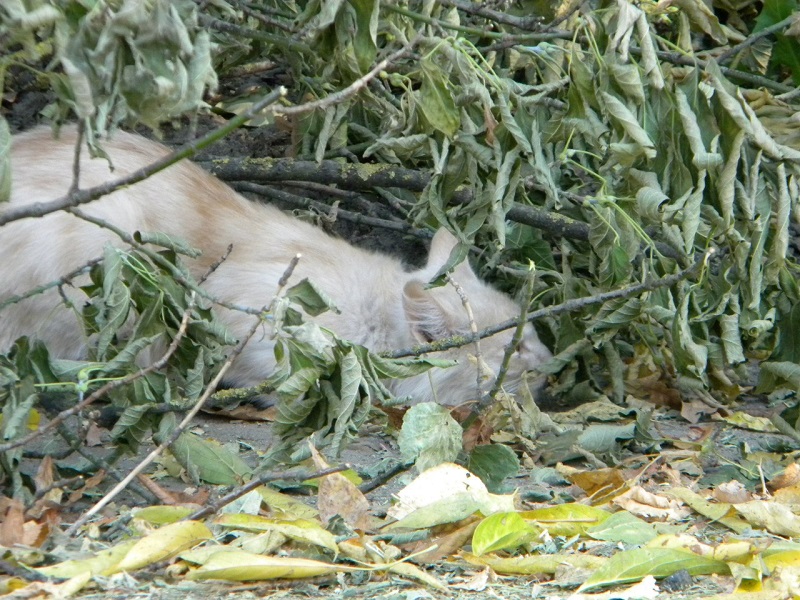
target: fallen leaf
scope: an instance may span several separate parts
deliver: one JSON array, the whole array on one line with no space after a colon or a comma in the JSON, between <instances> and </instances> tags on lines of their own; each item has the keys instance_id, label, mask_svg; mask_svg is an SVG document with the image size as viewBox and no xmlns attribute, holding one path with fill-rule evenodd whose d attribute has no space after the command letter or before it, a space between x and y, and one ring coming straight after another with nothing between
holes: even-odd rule
<instances>
[{"instance_id":1,"label":"fallen leaf","mask_svg":"<svg viewBox=\"0 0 800 600\"><path fill-rule=\"evenodd\" d=\"M346 571L357 571L363 569L302 558L265 556L241 551L230 551L211 554L206 562L196 569L188 572L186 578L190 580L203 580L214 579L232 581L249 581L279 579L299 579Z\"/></svg>"},{"instance_id":2,"label":"fallen leaf","mask_svg":"<svg viewBox=\"0 0 800 600\"><path fill-rule=\"evenodd\" d=\"M369 502L361 491L353 483L340 473L332 473L321 478L319 482L317 505L319 512L319 517L323 524L327 524L334 516L338 515L353 529L363 531L370 528L369 510L370 506ZM317 469L323 470L330 467L313 445L309 444L313 461Z\"/></svg>"},{"instance_id":3,"label":"fallen leaf","mask_svg":"<svg viewBox=\"0 0 800 600\"><path fill-rule=\"evenodd\" d=\"M800 483L800 465L794 462L792 462L786 467L782 473L774 477L767 483L770 490L774 491L791 486L794 486Z\"/></svg>"},{"instance_id":4,"label":"fallen leaf","mask_svg":"<svg viewBox=\"0 0 800 600\"><path fill-rule=\"evenodd\" d=\"M719 502L730 504L738 504L752 500L752 495L744 486L741 482L735 480L720 484L712 490L712 496Z\"/></svg>"},{"instance_id":5,"label":"fallen leaf","mask_svg":"<svg viewBox=\"0 0 800 600\"><path fill-rule=\"evenodd\" d=\"M304 519L288 520L276 519L255 515L230 513L221 515L214 522L220 526L258 532L269 531L280 533L296 541L312 544L325 548L336 554L339 550L334 536L322 527L320 523Z\"/></svg>"},{"instance_id":6,"label":"fallen leaf","mask_svg":"<svg viewBox=\"0 0 800 600\"><path fill-rule=\"evenodd\" d=\"M752 526L763 528L774 534L790 537L800 536L800 518L796 515L786 506L775 502L765 501L752 501L733 506Z\"/></svg>"},{"instance_id":7,"label":"fallen leaf","mask_svg":"<svg viewBox=\"0 0 800 600\"><path fill-rule=\"evenodd\" d=\"M678 500L649 492L639 486L635 486L625 493L614 499L613 503L635 515L648 519L657 519L663 521L680 521L690 514L689 509L682 506Z\"/></svg>"},{"instance_id":8,"label":"fallen leaf","mask_svg":"<svg viewBox=\"0 0 800 600\"><path fill-rule=\"evenodd\" d=\"M461 553L461 557L467 562L474 565L487 566L498 573L505 574L530 575L541 574L554 574L559 567L566 565L578 569L595 570L600 569L610 559L586 554L560 554L538 555L525 555L508 558L490 554L479 557L470 553Z\"/></svg>"},{"instance_id":9,"label":"fallen leaf","mask_svg":"<svg viewBox=\"0 0 800 600\"><path fill-rule=\"evenodd\" d=\"M441 524L457 522L479 510L485 515L501 512L512 512L515 508L515 495L496 495L490 494L481 480L464 468L451 463L443 463L425 471L395 496L399 502L388 511L388 517L399 519L396 523L390 524L387 528L423 528Z\"/></svg>"},{"instance_id":10,"label":"fallen leaf","mask_svg":"<svg viewBox=\"0 0 800 600\"><path fill-rule=\"evenodd\" d=\"M576 503L568 503L527 511L520 513L521 517L527 521L531 521L543 529L547 530L551 536L559 536L570 537L583 534L589 529L603 522L611 516L610 512L592 506Z\"/></svg>"},{"instance_id":11,"label":"fallen leaf","mask_svg":"<svg viewBox=\"0 0 800 600\"><path fill-rule=\"evenodd\" d=\"M613 556L601 567L596 570L578 590L579 592L639 581L648 576L659 578L666 577L684 568L692 575L725 574L730 573L726 563L684 551L667 548L639 548L618 553Z\"/></svg>"},{"instance_id":12,"label":"fallen leaf","mask_svg":"<svg viewBox=\"0 0 800 600\"><path fill-rule=\"evenodd\" d=\"M477 526L472 539L472 551L479 556L489 552L495 552L501 550L513 550L526 543L537 539L540 530L531 526L516 511L506 513L497 513L486 518Z\"/></svg>"},{"instance_id":13,"label":"fallen leaf","mask_svg":"<svg viewBox=\"0 0 800 600\"><path fill-rule=\"evenodd\" d=\"M180 522L166 525L156 530L143 538L139 539L117 565L111 569L111 573L122 571L132 571L154 563L169 559L184 550L214 537L206 525L197 521L182 521Z\"/></svg>"}]
</instances>

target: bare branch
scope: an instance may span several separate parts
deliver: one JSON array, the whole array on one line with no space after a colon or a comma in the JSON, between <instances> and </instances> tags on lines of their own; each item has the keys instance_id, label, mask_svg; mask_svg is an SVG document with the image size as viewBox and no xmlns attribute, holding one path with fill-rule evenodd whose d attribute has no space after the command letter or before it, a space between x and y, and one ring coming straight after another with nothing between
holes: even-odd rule
<instances>
[{"instance_id":1,"label":"bare branch","mask_svg":"<svg viewBox=\"0 0 800 600\"><path fill-rule=\"evenodd\" d=\"M713 250L710 250L696 261L693 265L674 274L650 281L625 287L620 289L587 297L568 300L560 304L530 312L527 317L527 322L532 322L542 318L578 311L586 307L606 302L612 300L628 298L649 291L673 285L689 277L704 264ZM412 348L382 353L382 357L399 358L441 351L471 343L472 339L466 339L462 336L456 336L427 344L418 345ZM516 317L486 328L479 332L480 339L494 335L502 331L518 326L520 318Z\"/></svg>"},{"instance_id":2,"label":"bare branch","mask_svg":"<svg viewBox=\"0 0 800 600\"><path fill-rule=\"evenodd\" d=\"M255 116L265 108L275 102L286 93L285 88L280 88L265 97L243 113L233 118L225 124L187 145L136 171L125 177L110 181L94 187L76 191L49 202L38 202L10 209L0 214L0 225L25 218L38 218L54 212L88 203L123 187L130 186L151 176L186 158L193 156L201 149L217 141Z\"/></svg>"}]
</instances>

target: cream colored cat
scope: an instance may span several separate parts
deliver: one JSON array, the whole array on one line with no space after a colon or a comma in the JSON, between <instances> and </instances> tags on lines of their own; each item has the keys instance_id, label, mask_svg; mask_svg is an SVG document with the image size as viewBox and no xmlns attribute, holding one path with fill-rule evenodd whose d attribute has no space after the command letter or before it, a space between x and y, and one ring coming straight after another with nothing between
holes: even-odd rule
<instances>
[{"instance_id":1,"label":"cream colored cat","mask_svg":"<svg viewBox=\"0 0 800 600\"><path fill-rule=\"evenodd\" d=\"M434 236L426 268L408 273L397 259L360 250L272 207L248 201L217 179L186 160L149 179L85 206L83 210L128 231L159 231L181 238L204 253L189 265L200 275L233 244L231 255L203 286L213 296L228 302L258 308L267 304L276 292L277 283L293 256L303 255L290 284L307 277L334 299L342 314L329 312L318 317L318 322L345 338L377 351L401 348L470 330L463 305L452 285L426 291L425 284L446 261L456 239L443 228ZM57 279L103 253L105 243L122 244L112 233L63 212L36 219L27 219L0 226L0 300ZM13 137L11 207L52 200L65 194L70 186L76 133L72 127L63 129L59 140L54 140L49 129L41 128ZM64 308L56 290L50 291L0 311L0 352L6 351L18 336L27 335L44 340L54 356L78 359L85 355L86 344L74 313ZM387 384L396 396L411 395L417 402L435 400L450 406L476 399L476 367L468 356L475 350L466 347L437 355L458 360L458 366ZM103 144L115 165L113 175L104 159L89 159L85 151L80 166L80 186L89 187L129 174L169 152L165 147L136 135L119 132ZM519 308L511 299L481 282L467 264L460 265L452 276L466 291L479 329L518 315ZM253 337L226 376L232 386L250 386L262 381L274 368L273 344L268 334ZM551 356L530 325L512 361L505 387L510 391L518 388L524 371L535 368ZM492 370L498 368L512 333L506 332L481 341L482 357ZM220 308L216 312L235 336L242 336L252 324L252 316ZM68 291L78 307L83 303L81 292L71 287Z\"/></svg>"}]
</instances>

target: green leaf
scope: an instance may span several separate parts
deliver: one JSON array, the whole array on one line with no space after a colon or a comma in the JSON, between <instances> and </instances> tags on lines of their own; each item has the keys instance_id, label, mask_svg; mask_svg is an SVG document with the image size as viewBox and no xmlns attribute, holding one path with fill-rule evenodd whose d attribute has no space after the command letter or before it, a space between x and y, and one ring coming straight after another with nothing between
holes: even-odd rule
<instances>
[{"instance_id":1,"label":"green leaf","mask_svg":"<svg viewBox=\"0 0 800 600\"><path fill-rule=\"evenodd\" d=\"M504 479L515 475L519 471L520 465L519 460L513 450L507 446L500 444L486 444L474 448L470 454L467 465L467 469L480 478L491 492L497 493Z\"/></svg>"},{"instance_id":2,"label":"green leaf","mask_svg":"<svg viewBox=\"0 0 800 600\"><path fill-rule=\"evenodd\" d=\"M415 462L419 472L441 463L454 461L462 447L462 429L446 408L434 403L428 402L414 405L406 412L398 439L398 443L403 460L407 462Z\"/></svg>"},{"instance_id":3,"label":"green leaf","mask_svg":"<svg viewBox=\"0 0 800 600\"><path fill-rule=\"evenodd\" d=\"M302 281L286 290L285 297L302 307L305 312L311 316L317 316L329 310L339 313L334 301L308 279L305 277Z\"/></svg>"},{"instance_id":4,"label":"green leaf","mask_svg":"<svg viewBox=\"0 0 800 600\"><path fill-rule=\"evenodd\" d=\"M473 534L472 543L472 549L475 554L480 556L489 552L495 552L501 550L513 550L524 544L535 540L539 533L516 512L507 512L505 513L497 513L486 518L479 524Z\"/></svg>"},{"instance_id":5,"label":"green leaf","mask_svg":"<svg viewBox=\"0 0 800 600\"><path fill-rule=\"evenodd\" d=\"M181 465L191 473L196 473L201 480L210 484L225 485L240 485L252 474L252 470L239 456L217 442L201 438L193 434L183 432L170 448L172 453Z\"/></svg>"},{"instance_id":6,"label":"green leaf","mask_svg":"<svg viewBox=\"0 0 800 600\"><path fill-rule=\"evenodd\" d=\"M654 526L623 510L611 515L600 524L586 530L586 534L595 539L629 545L642 545L657 537L658 533Z\"/></svg>"},{"instance_id":7,"label":"green leaf","mask_svg":"<svg viewBox=\"0 0 800 600\"><path fill-rule=\"evenodd\" d=\"M196 258L201 255L201 251L189 245L185 240L168 235L161 232L146 232L136 231L133 236L136 241L142 244L151 244L156 245L189 257Z\"/></svg>"},{"instance_id":8,"label":"green leaf","mask_svg":"<svg viewBox=\"0 0 800 600\"><path fill-rule=\"evenodd\" d=\"M705 557L684 551L664 548L641 548L617 553L604 565L594 572L578 590L578 593L616 585L637 582L650 575L658 579L664 578L682 570L688 571L690 575L728 574L730 570L725 562Z\"/></svg>"},{"instance_id":9,"label":"green leaf","mask_svg":"<svg viewBox=\"0 0 800 600\"><path fill-rule=\"evenodd\" d=\"M459 113L449 89L446 75L436 64L429 60L424 60L421 65L420 75L422 82L419 92L419 107L432 127L450 138L454 136L460 125L460 118Z\"/></svg>"},{"instance_id":10,"label":"green leaf","mask_svg":"<svg viewBox=\"0 0 800 600\"><path fill-rule=\"evenodd\" d=\"M377 37L380 2L376 0L348 0L349 5L355 10L356 18L356 29L353 44L358 65L362 74L369 70L375 59L377 52Z\"/></svg>"}]
</instances>

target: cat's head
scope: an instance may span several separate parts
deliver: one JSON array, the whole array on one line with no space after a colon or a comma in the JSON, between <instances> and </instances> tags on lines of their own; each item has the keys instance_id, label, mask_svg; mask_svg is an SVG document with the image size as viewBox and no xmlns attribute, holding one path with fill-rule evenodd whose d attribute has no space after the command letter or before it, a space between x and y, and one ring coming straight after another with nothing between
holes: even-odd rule
<instances>
[{"instance_id":1,"label":"cat's head","mask_svg":"<svg viewBox=\"0 0 800 600\"><path fill-rule=\"evenodd\" d=\"M456 238L443 228L434 237L426 267L411 275L403 289L403 309L411 335L417 343L424 344L451 337L471 335L470 312L478 331L520 315L520 307L508 296L496 290L480 280L466 260L459 264L451 273L452 283L437 288L427 288L428 282L447 261L457 242ZM501 367L506 349L512 342L513 328L478 341L477 345L473 343L429 355L433 357L456 359L457 366L445 369L435 369L421 376L393 382L392 388L397 396L411 396L416 402L430 400L448 406L454 406L477 400L480 391L485 394L492 386ZM507 392L516 393L523 382L524 372L535 372L537 367L551 358L552 354L540 340L531 324L524 327L524 335L511 356L502 386ZM543 386L544 376L531 378L534 398Z\"/></svg>"}]
</instances>

